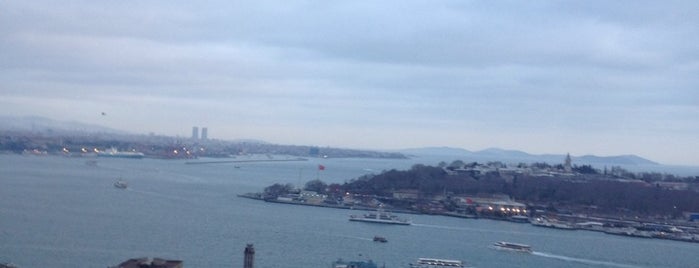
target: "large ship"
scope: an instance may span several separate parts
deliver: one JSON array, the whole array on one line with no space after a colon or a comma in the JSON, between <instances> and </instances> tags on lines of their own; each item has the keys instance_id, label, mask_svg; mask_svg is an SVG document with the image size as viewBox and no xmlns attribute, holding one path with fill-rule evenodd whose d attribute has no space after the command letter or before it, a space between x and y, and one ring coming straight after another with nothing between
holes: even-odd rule
<instances>
[{"instance_id":1,"label":"large ship","mask_svg":"<svg viewBox=\"0 0 699 268\"><path fill-rule=\"evenodd\" d=\"M144 157L144 154L140 152L131 152L119 151L115 148L111 148L104 151L101 151L97 152L97 156L100 157L107 157L128 158L137 158L139 159Z\"/></svg>"},{"instance_id":2,"label":"large ship","mask_svg":"<svg viewBox=\"0 0 699 268\"><path fill-rule=\"evenodd\" d=\"M502 241L501 241L493 243L493 247L496 249L514 251L527 253L531 253L533 252L531 246L523 244L508 242Z\"/></svg>"},{"instance_id":3,"label":"large ship","mask_svg":"<svg viewBox=\"0 0 699 268\"><path fill-rule=\"evenodd\" d=\"M462 261L458 260L439 259L433 258L419 258L416 264L412 264L414 263L409 264L409 268L434 268L461 267L465 267Z\"/></svg>"},{"instance_id":4,"label":"large ship","mask_svg":"<svg viewBox=\"0 0 699 268\"><path fill-rule=\"evenodd\" d=\"M363 215L350 215L349 221L355 221L375 223L389 224L404 225L411 225L411 223L408 219L404 219L394 215L381 209L374 212L367 213Z\"/></svg>"}]
</instances>

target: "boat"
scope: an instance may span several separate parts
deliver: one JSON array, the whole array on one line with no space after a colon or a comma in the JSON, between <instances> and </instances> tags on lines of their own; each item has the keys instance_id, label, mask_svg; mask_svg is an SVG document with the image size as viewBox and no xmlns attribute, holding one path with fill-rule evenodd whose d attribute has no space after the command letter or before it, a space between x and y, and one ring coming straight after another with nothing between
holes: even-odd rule
<instances>
[{"instance_id":1,"label":"boat","mask_svg":"<svg viewBox=\"0 0 699 268\"><path fill-rule=\"evenodd\" d=\"M514 251L527 253L531 253L533 252L531 246L523 244L508 242L502 241L498 241L500 242L494 242L493 247L497 249Z\"/></svg>"},{"instance_id":2,"label":"boat","mask_svg":"<svg viewBox=\"0 0 699 268\"><path fill-rule=\"evenodd\" d=\"M120 179L114 183L114 187L121 189L126 189L128 186L127 182L124 181Z\"/></svg>"},{"instance_id":3,"label":"boat","mask_svg":"<svg viewBox=\"0 0 699 268\"><path fill-rule=\"evenodd\" d=\"M119 151L115 148L110 148L110 149L103 151L101 151L97 152L97 156L100 157L105 157L124 158L132 158L139 159L144 157L144 154L140 152L133 152Z\"/></svg>"},{"instance_id":4,"label":"boat","mask_svg":"<svg viewBox=\"0 0 699 268\"><path fill-rule=\"evenodd\" d=\"M455 267L465 267L462 261L458 260L441 259L431 258L419 258L417 263L413 263L409 264L409 268L434 268Z\"/></svg>"},{"instance_id":5,"label":"boat","mask_svg":"<svg viewBox=\"0 0 699 268\"><path fill-rule=\"evenodd\" d=\"M548 219L544 217L540 217L531 220L530 223L534 226L551 228L569 230L576 230L577 228L576 226L570 223L565 222L556 220L554 219Z\"/></svg>"},{"instance_id":6,"label":"boat","mask_svg":"<svg viewBox=\"0 0 699 268\"><path fill-rule=\"evenodd\" d=\"M373 241L377 242L386 243L387 241L388 240L384 237L380 236L374 236Z\"/></svg>"},{"instance_id":7,"label":"boat","mask_svg":"<svg viewBox=\"0 0 699 268\"><path fill-rule=\"evenodd\" d=\"M350 215L349 221L354 221L375 223L389 224L402 225L411 225L411 222L407 219L401 218L383 210L384 209L379 209L375 212L371 212L363 215Z\"/></svg>"},{"instance_id":8,"label":"boat","mask_svg":"<svg viewBox=\"0 0 699 268\"><path fill-rule=\"evenodd\" d=\"M370 260L366 261L345 261L341 259L336 260L338 261L333 262L331 267L334 268L378 268L378 267L374 262Z\"/></svg>"}]
</instances>

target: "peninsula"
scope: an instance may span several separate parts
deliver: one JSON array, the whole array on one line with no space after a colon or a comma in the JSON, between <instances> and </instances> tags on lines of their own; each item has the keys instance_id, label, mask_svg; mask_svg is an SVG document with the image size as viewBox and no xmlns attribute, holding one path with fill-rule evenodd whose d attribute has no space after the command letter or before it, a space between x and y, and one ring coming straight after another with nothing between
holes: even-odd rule
<instances>
[{"instance_id":1,"label":"peninsula","mask_svg":"<svg viewBox=\"0 0 699 268\"><path fill-rule=\"evenodd\" d=\"M442 162L438 166L414 165L409 171L390 170L353 179L343 184L327 184L319 180L308 181L301 190L290 184L275 184L265 188L263 192L246 194L241 196L270 202L352 209L375 209L381 206L388 211L409 213L432 214L468 218L484 218L529 223L538 226L572 230L584 229L622 235L671 239L694 242L699 241L699 177L681 177L657 173L632 173L620 167L600 170L588 165L571 165L569 158L564 164L553 165L542 163L507 165L500 162L483 163L455 161L450 164Z\"/></svg>"}]
</instances>

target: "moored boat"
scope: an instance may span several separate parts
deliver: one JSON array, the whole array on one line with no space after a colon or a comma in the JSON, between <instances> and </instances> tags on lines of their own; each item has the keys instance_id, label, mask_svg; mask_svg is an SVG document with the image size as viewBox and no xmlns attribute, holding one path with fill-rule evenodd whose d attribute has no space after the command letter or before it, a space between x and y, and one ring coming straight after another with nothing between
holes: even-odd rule
<instances>
[{"instance_id":1,"label":"moored boat","mask_svg":"<svg viewBox=\"0 0 699 268\"><path fill-rule=\"evenodd\" d=\"M493 246L496 249L507 250L521 252L528 253L532 253L533 251L531 247L531 246L523 244L508 242L503 241L499 241L494 243Z\"/></svg>"},{"instance_id":2,"label":"moored boat","mask_svg":"<svg viewBox=\"0 0 699 268\"><path fill-rule=\"evenodd\" d=\"M97 156L100 157L104 157L125 158L132 158L139 159L144 157L145 156L143 153L134 151L130 152L123 151L119 151L115 148L110 148L110 149L103 151L101 151L97 152Z\"/></svg>"}]
</instances>

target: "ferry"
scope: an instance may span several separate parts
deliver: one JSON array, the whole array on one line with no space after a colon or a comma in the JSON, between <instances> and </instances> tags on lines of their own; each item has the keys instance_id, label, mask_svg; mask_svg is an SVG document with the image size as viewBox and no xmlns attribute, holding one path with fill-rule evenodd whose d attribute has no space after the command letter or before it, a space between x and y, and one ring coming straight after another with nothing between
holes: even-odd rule
<instances>
[{"instance_id":1,"label":"ferry","mask_svg":"<svg viewBox=\"0 0 699 268\"><path fill-rule=\"evenodd\" d=\"M375 212L371 212L363 215L350 215L349 221L354 221L375 223L389 224L402 225L411 225L410 221L406 219L400 218L387 212L382 209L380 209Z\"/></svg>"},{"instance_id":2,"label":"ferry","mask_svg":"<svg viewBox=\"0 0 699 268\"><path fill-rule=\"evenodd\" d=\"M140 159L144 157L145 156L143 153L139 152L131 152L119 151L115 148L110 148L110 149L103 151L98 151L97 154L98 157L103 157L124 158L129 158Z\"/></svg>"},{"instance_id":3,"label":"ferry","mask_svg":"<svg viewBox=\"0 0 699 268\"><path fill-rule=\"evenodd\" d=\"M441 259L431 258L419 258L416 264L411 263L409 266L411 268L435 268L456 267L465 267L462 261L456 260Z\"/></svg>"},{"instance_id":4,"label":"ferry","mask_svg":"<svg viewBox=\"0 0 699 268\"><path fill-rule=\"evenodd\" d=\"M531 246L523 244L514 243L510 242L501 241L493 244L493 247L496 249L507 250L521 252L528 253L532 253L533 251L531 247Z\"/></svg>"}]
</instances>

